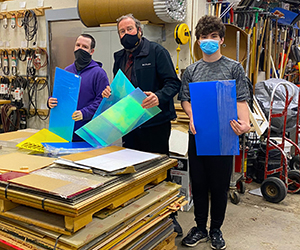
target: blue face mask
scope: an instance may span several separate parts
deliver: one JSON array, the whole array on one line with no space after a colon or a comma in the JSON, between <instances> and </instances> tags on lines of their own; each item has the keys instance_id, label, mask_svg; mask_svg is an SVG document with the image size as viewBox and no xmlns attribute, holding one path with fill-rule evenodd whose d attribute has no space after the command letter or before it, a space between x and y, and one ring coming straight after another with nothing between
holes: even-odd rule
<instances>
[{"instance_id":1,"label":"blue face mask","mask_svg":"<svg viewBox=\"0 0 300 250\"><path fill-rule=\"evenodd\" d=\"M206 40L201 40L200 43L200 47L202 51L206 54L210 55L216 52L219 48L219 42L218 40L208 39L204 39Z\"/></svg>"}]
</instances>

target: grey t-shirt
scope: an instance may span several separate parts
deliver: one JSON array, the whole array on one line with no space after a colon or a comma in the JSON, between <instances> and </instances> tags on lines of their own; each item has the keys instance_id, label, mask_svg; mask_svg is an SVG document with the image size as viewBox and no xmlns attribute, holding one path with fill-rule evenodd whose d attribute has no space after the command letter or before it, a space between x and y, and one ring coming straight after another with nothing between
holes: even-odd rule
<instances>
[{"instance_id":1,"label":"grey t-shirt","mask_svg":"<svg viewBox=\"0 0 300 250\"><path fill-rule=\"evenodd\" d=\"M180 91L178 96L178 100L185 101L190 101L189 83L192 82L215 81L220 80L236 80L236 84L237 100L239 102L244 101L248 101L250 98L250 94L244 70L241 64L238 62L229 58L222 56L218 61L212 62L206 62L201 59L193 64L187 67L183 74L182 79L182 83Z\"/></svg>"}]
</instances>

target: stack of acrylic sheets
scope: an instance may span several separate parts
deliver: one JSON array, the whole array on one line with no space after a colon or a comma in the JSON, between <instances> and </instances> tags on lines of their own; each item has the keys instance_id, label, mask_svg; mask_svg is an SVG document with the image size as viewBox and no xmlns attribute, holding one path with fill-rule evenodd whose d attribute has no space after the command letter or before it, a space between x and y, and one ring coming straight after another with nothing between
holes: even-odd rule
<instances>
[{"instance_id":1,"label":"stack of acrylic sheets","mask_svg":"<svg viewBox=\"0 0 300 250\"><path fill-rule=\"evenodd\" d=\"M127 244L138 250L143 245L147 250L150 245L154 246L170 235L173 231L172 221L167 218L171 212L166 208L178 198L178 190L181 186L170 183L161 183L166 177L167 170L176 165L177 161L166 156L157 155L157 157L134 166L134 173L119 175L99 175L85 169L76 169L63 165L55 164L29 173L6 173L0 176L0 236L4 237L31 249L108 249L114 245L119 246L114 249L127 249ZM81 159L82 154L92 154L96 152L91 151L72 155L72 159ZM145 193L145 188L149 183L160 184ZM114 151L121 150L117 148L112 147ZM109 147L97 150L109 150ZM103 219L108 214L109 216Z\"/></svg>"}]
</instances>

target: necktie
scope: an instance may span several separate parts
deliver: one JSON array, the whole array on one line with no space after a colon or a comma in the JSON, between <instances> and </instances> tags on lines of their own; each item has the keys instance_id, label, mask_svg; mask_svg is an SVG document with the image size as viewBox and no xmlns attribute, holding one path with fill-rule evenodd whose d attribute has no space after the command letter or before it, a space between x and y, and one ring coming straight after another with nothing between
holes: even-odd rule
<instances>
[{"instance_id":1,"label":"necktie","mask_svg":"<svg viewBox=\"0 0 300 250\"><path fill-rule=\"evenodd\" d=\"M125 74L126 76L129 80L130 82L131 80L132 67L133 63L133 55L130 53L128 57L128 59L125 66Z\"/></svg>"}]
</instances>

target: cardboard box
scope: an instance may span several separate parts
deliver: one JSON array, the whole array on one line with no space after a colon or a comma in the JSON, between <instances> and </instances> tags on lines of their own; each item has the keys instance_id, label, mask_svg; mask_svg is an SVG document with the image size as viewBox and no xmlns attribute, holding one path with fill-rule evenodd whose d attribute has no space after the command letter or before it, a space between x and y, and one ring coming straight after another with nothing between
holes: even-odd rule
<instances>
[{"instance_id":1,"label":"cardboard box","mask_svg":"<svg viewBox=\"0 0 300 250\"><path fill-rule=\"evenodd\" d=\"M176 183L182 186L180 189L180 195L183 195L188 202L188 204L183 207L183 211L189 211L192 206L193 206L193 202L191 190L191 186L189 173L189 169L188 158L186 157L182 157L171 155L170 157L178 160L178 166L172 168L170 174L171 172L171 176L172 182Z\"/></svg>"}]
</instances>

